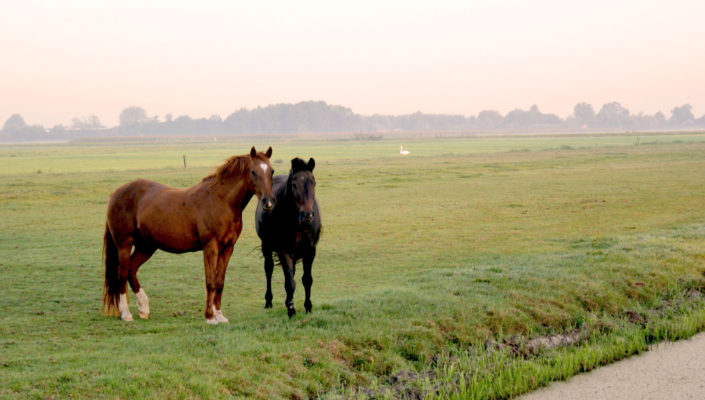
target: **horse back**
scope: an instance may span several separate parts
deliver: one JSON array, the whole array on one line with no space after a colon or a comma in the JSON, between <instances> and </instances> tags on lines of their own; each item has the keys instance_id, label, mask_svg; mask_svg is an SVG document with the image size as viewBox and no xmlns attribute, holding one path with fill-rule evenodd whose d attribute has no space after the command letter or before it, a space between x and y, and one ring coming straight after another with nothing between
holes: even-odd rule
<instances>
[{"instance_id":1,"label":"horse back","mask_svg":"<svg viewBox=\"0 0 705 400\"><path fill-rule=\"evenodd\" d=\"M155 182L147 180L136 180L119 187L112 195L109 202L107 221L116 241L129 237L135 241L141 241L161 249L173 252L185 252L199 249L198 237L195 233L196 229L196 220L187 206L188 189L177 189Z\"/></svg>"},{"instance_id":2,"label":"horse back","mask_svg":"<svg viewBox=\"0 0 705 400\"><path fill-rule=\"evenodd\" d=\"M152 181L140 179L130 182L119 187L111 195L108 203L107 220L112 229L116 229L124 232L136 230L137 216L141 202L150 194L166 188L166 186Z\"/></svg>"}]
</instances>

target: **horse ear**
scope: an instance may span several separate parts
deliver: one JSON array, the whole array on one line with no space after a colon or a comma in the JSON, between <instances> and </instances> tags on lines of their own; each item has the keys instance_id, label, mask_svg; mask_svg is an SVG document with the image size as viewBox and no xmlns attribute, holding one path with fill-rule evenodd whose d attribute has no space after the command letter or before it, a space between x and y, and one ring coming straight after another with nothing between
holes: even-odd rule
<instances>
[{"instance_id":1,"label":"horse ear","mask_svg":"<svg viewBox=\"0 0 705 400\"><path fill-rule=\"evenodd\" d=\"M291 162L292 172L295 173L302 170L306 169L306 163L301 159L297 157L297 158L292 159Z\"/></svg>"},{"instance_id":2,"label":"horse ear","mask_svg":"<svg viewBox=\"0 0 705 400\"><path fill-rule=\"evenodd\" d=\"M271 158L272 152L272 147L270 146L265 153L265 155L268 159Z\"/></svg>"},{"instance_id":3,"label":"horse ear","mask_svg":"<svg viewBox=\"0 0 705 400\"><path fill-rule=\"evenodd\" d=\"M256 155L256 150L254 146L253 145L250 152L250 156L254 158Z\"/></svg>"},{"instance_id":4,"label":"horse ear","mask_svg":"<svg viewBox=\"0 0 705 400\"><path fill-rule=\"evenodd\" d=\"M312 172L315 166L315 160L312 158L310 158L307 165L308 169L308 170Z\"/></svg>"}]
</instances>

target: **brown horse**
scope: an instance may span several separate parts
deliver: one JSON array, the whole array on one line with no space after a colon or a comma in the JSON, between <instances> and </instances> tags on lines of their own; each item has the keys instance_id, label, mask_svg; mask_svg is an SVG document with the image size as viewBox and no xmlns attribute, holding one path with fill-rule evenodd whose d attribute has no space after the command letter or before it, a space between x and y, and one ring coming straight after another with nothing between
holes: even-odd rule
<instances>
[{"instance_id":1,"label":"brown horse","mask_svg":"<svg viewBox=\"0 0 705 400\"><path fill-rule=\"evenodd\" d=\"M139 267L151 257L157 249L173 253L182 253L203 250L206 281L206 301L205 316L207 324L228 323L221 311L221 300L226 270L236 242L242 230L242 212L254 193L260 200L261 207L266 210L272 210L275 200L272 193L272 179L273 171L269 162L272 152L271 146L265 153L257 152L253 146L249 154L232 157L199 183L187 189L178 189L147 180L136 180L120 187L111 195L108 205L103 254L105 269L103 312L109 315L120 315L125 322L132 320L127 301L126 285L128 281L137 299L140 318L148 318L149 310L148 299L136 276Z\"/></svg>"}]
</instances>

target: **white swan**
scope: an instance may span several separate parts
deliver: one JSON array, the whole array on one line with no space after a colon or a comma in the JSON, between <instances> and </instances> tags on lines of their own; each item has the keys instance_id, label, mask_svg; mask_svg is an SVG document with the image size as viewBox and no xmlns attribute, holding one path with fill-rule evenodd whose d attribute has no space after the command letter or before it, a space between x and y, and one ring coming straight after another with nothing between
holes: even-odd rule
<instances>
[{"instance_id":1,"label":"white swan","mask_svg":"<svg viewBox=\"0 0 705 400\"><path fill-rule=\"evenodd\" d=\"M404 150L403 147L403 145L401 145L400 148L400 154L402 155L406 155L410 153L408 150Z\"/></svg>"}]
</instances>

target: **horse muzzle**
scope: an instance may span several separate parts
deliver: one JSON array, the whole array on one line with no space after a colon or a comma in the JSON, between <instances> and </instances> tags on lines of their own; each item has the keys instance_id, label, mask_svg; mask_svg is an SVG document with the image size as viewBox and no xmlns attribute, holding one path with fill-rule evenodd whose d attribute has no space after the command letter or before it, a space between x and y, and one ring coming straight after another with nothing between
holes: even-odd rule
<instances>
[{"instance_id":1,"label":"horse muzzle","mask_svg":"<svg viewBox=\"0 0 705 400\"><path fill-rule=\"evenodd\" d=\"M314 216L314 212L312 211L299 211L299 223L302 224L306 224L310 225L313 221Z\"/></svg>"},{"instance_id":2,"label":"horse muzzle","mask_svg":"<svg viewBox=\"0 0 705 400\"><path fill-rule=\"evenodd\" d=\"M263 211L267 212L271 212L275 205L276 204L276 200L272 197L263 197L261 201Z\"/></svg>"}]
</instances>

